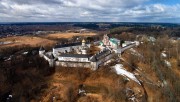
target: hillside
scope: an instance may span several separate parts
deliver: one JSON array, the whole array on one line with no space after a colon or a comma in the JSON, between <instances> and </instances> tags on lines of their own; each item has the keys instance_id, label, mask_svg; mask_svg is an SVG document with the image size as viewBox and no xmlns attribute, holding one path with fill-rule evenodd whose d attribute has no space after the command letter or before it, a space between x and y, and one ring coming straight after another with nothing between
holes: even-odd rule
<instances>
[{"instance_id":1,"label":"hillside","mask_svg":"<svg viewBox=\"0 0 180 102\"><path fill-rule=\"evenodd\" d=\"M132 102L136 101L141 102L154 102L158 101L163 102L176 102L180 101L180 96L179 98L180 90L179 91L180 83L180 60L179 56L180 50L180 42L177 40L173 40L167 36L158 36L154 42L148 40L148 36L136 39L140 41L140 45L136 47L126 50L121 56L115 56L112 63L107 64L106 66L101 66L97 71L93 71L88 68L70 68L58 67L50 68L47 62L43 59L38 56L38 47L25 45L22 47L20 44L19 47L15 46L2 51L2 53L14 54L10 56L11 60L5 60L1 59L0 66L0 79L2 82L0 92L1 102L5 101L9 95L13 95L12 96L11 100L17 102L17 101L24 102L49 102L53 101L60 102ZM114 68L116 64L121 65L123 73L119 72ZM135 39L133 35L129 33L124 39L129 40ZM121 38L125 36L120 35L116 35L117 38ZM83 93L79 93L79 90L83 90ZM41 39L45 38L46 37L40 37ZM60 35L54 36L52 37L57 37ZM21 37L16 39L21 39ZM50 39L45 39L47 40L52 40ZM27 54L25 53L27 50Z\"/></svg>"}]
</instances>

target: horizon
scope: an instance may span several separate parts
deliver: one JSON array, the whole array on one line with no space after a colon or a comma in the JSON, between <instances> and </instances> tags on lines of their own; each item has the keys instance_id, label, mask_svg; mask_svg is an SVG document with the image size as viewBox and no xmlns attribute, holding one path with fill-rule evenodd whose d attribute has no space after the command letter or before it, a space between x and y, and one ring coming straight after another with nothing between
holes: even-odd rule
<instances>
[{"instance_id":1,"label":"horizon","mask_svg":"<svg viewBox=\"0 0 180 102\"><path fill-rule=\"evenodd\" d=\"M92 1L86 0L65 0L67 1L59 0L31 0L27 1L19 0L0 0L0 22L55 22L134 22L145 23L143 22L150 23L180 23L180 0L166 1L168 0L128 0L130 1L122 0L115 1L111 0L96 0Z\"/></svg>"},{"instance_id":2,"label":"horizon","mask_svg":"<svg viewBox=\"0 0 180 102\"><path fill-rule=\"evenodd\" d=\"M47 22L0 22L0 24L4 24L2 23L6 24L4 23L9 24L14 24L27 23L132 23L137 24L135 23L139 24L143 24L141 23L148 24L180 24L180 23L176 22L95 22L97 21L93 22L86 22L82 21L76 22L59 22L53 21L55 22L51 22L45 21Z\"/></svg>"}]
</instances>

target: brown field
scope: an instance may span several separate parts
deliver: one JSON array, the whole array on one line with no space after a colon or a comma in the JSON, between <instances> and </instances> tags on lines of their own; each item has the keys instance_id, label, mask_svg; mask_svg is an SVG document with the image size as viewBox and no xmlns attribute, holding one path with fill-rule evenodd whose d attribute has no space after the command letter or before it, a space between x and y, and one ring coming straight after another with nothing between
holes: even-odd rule
<instances>
[{"instance_id":1,"label":"brown field","mask_svg":"<svg viewBox=\"0 0 180 102\"><path fill-rule=\"evenodd\" d=\"M19 45L24 45L37 46L41 46L52 45L56 43L55 41L46 39L44 38L29 36L20 36L16 37L11 37L0 39L0 41L5 42L3 41L8 41L13 42L11 44L1 45L0 44L0 48L9 47L11 47Z\"/></svg>"},{"instance_id":2,"label":"brown field","mask_svg":"<svg viewBox=\"0 0 180 102\"><path fill-rule=\"evenodd\" d=\"M0 39L0 42L6 42L4 41L8 42L7 41L13 42L11 44L1 45L0 44L0 48L12 47L15 46L20 45L18 46L25 45L29 45L34 47L37 46L50 46L55 44L56 43L58 42L52 39L63 38L67 38L65 39L71 38L75 36L93 36L97 34L93 33L88 33L84 34L76 33L57 33L55 34L50 34L43 36L39 37L31 36L23 36L9 37Z\"/></svg>"},{"instance_id":3,"label":"brown field","mask_svg":"<svg viewBox=\"0 0 180 102\"><path fill-rule=\"evenodd\" d=\"M86 34L82 33L84 34L78 33L57 33L53 34L50 34L45 37L50 38L71 38L75 36L94 36L97 34L93 33L84 33Z\"/></svg>"}]
</instances>

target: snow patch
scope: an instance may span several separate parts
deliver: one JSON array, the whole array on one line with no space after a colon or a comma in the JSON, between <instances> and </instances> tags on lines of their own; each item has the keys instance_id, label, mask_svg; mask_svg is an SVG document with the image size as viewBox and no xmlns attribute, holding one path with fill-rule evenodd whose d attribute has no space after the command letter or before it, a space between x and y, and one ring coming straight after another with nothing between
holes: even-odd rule
<instances>
[{"instance_id":1,"label":"snow patch","mask_svg":"<svg viewBox=\"0 0 180 102\"><path fill-rule=\"evenodd\" d=\"M171 63L169 61L165 60L164 61L167 66L167 67L171 68Z\"/></svg>"},{"instance_id":2,"label":"snow patch","mask_svg":"<svg viewBox=\"0 0 180 102\"><path fill-rule=\"evenodd\" d=\"M27 52L23 52L24 53L21 53L25 55L29 53Z\"/></svg>"},{"instance_id":3,"label":"snow patch","mask_svg":"<svg viewBox=\"0 0 180 102\"><path fill-rule=\"evenodd\" d=\"M148 39L148 41L155 42L157 40L153 37L151 35Z\"/></svg>"},{"instance_id":4,"label":"snow patch","mask_svg":"<svg viewBox=\"0 0 180 102\"><path fill-rule=\"evenodd\" d=\"M124 69L122 64L117 64L112 68L114 68L117 74L120 75L125 76L131 79L132 80L133 80L139 84L140 85L141 85L140 81L137 79L133 73L129 72Z\"/></svg>"},{"instance_id":5,"label":"snow patch","mask_svg":"<svg viewBox=\"0 0 180 102\"><path fill-rule=\"evenodd\" d=\"M14 42L10 41L6 41L4 42L0 42L0 45L12 44Z\"/></svg>"},{"instance_id":6,"label":"snow patch","mask_svg":"<svg viewBox=\"0 0 180 102\"><path fill-rule=\"evenodd\" d=\"M137 45L135 46L139 46L140 44L140 42L139 41L135 41L133 42Z\"/></svg>"},{"instance_id":7,"label":"snow patch","mask_svg":"<svg viewBox=\"0 0 180 102\"><path fill-rule=\"evenodd\" d=\"M138 52L132 48L130 50L132 53L131 54L141 57L143 56Z\"/></svg>"},{"instance_id":8,"label":"snow patch","mask_svg":"<svg viewBox=\"0 0 180 102\"><path fill-rule=\"evenodd\" d=\"M167 56L163 51L161 54L162 57L166 58Z\"/></svg>"}]
</instances>

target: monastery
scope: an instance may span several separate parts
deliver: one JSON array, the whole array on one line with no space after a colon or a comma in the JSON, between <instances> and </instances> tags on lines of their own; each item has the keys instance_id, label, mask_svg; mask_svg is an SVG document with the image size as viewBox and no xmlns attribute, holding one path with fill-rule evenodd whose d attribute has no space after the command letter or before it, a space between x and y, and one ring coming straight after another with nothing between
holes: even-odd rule
<instances>
[{"instance_id":1,"label":"monastery","mask_svg":"<svg viewBox=\"0 0 180 102\"><path fill-rule=\"evenodd\" d=\"M82 42L71 43L67 44L63 44L57 45L53 48L51 52L45 52L45 49L42 47L40 48L39 53L40 57L42 57L46 59L49 63L49 66L54 67L54 66L71 67L79 67L90 68L93 70L99 69L98 68L98 67L105 64L106 62L111 61L111 60L115 54L115 50L119 49L120 47L120 40L119 40L115 38L109 38L107 34L104 36L102 41L100 41L98 46L100 49L100 51L99 51L94 54L90 54L89 52L91 48L91 43L87 42L83 39Z\"/></svg>"}]
</instances>

